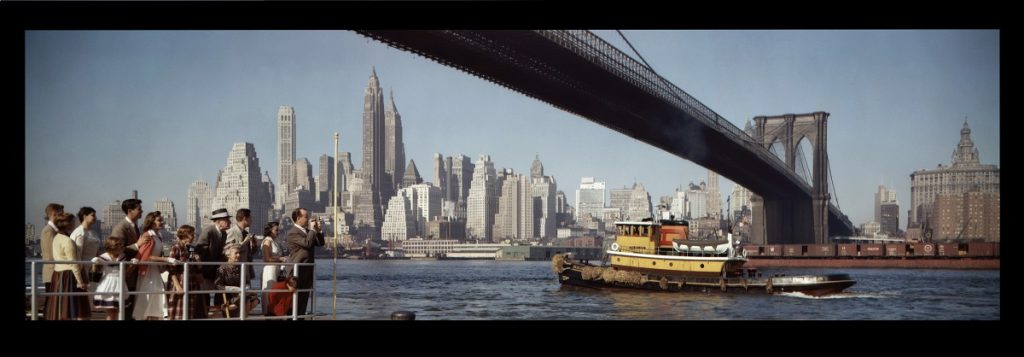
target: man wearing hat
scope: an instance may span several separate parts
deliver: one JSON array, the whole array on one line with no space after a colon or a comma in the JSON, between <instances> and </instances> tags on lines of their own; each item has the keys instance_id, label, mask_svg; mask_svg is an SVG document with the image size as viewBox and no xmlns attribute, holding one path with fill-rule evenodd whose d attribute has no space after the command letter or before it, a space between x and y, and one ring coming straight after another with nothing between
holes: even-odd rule
<instances>
[{"instance_id":1,"label":"man wearing hat","mask_svg":"<svg viewBox=\"0 0 1024 357\"><path fill-rule=\"evenodd\" d=\"M214 224L206 226L195 242L197 254L198 252L203 262L226 262L227 260L223 252L226 240L226 232L230 225L230 215L226 208L220 208L212 212L210 219L214 222ZM215 290L214 281L216 278L217 265L203 265L201 270L204 280L201 286L203 290ZM216 305L219 305L223 299L221 294L214 294Z\"/></svg>"}]
</instances>

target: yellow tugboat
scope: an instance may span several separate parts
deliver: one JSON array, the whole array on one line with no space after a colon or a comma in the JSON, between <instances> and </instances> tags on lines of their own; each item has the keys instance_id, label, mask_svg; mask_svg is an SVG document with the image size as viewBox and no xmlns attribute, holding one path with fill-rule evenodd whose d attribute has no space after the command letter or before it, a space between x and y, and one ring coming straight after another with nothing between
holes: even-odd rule
<instances>
[{"instance_id":1,"label":"yellow tugboat","mask_svg":"<svg viewBox=\"0 0 1024 357\"><path fill-rule=\"evenodd\" d=\"M640 222L616 222L616 240L606 252L609 258L609 266L596 266L574 260L566 254L556 254L552 259L552 267L562 284L598 288L609 287L672 291L684 291L758 292L765 293L799 292L814 296L820 296L839 292L856 283L846 274L810 275L788 277L783 275L763 277L754 269L743 269L747 260L745 256L738 254L730 233L725 240L689 240L689 227L686 221L666 219L657 222L647 219Z\"/></svg>"}]
</instances>

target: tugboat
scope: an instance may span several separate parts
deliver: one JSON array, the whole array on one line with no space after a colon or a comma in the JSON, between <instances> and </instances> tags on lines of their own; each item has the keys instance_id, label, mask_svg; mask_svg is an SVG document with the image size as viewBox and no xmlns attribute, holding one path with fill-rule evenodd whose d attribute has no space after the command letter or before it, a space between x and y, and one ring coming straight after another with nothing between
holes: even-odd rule
<instances>
[{"instance_id":1,"label":"tugboat","mask_svg":"<svg viewBox=\"0 0 1024 357\"><path fill-rule=\"evenodd\" d=\"M776 294L786 292L798 292L813 296L822 296L837 293L855 284L848 274L786 276L781 274L763 278L756 269L742 267L747 261L744 253L740 256L730 233L725 240L700 240L688 239L689 231L688 222L682 220L664 219L656 222L649 218L638 222L616 222L617 235L615 241L606 252L610 263L604 267L574 260L567 254L556 254L552 259L552 269L559 277L560 284L596 288L625 288L668 291L737 292Z\"/></svg>"}]
</instances>

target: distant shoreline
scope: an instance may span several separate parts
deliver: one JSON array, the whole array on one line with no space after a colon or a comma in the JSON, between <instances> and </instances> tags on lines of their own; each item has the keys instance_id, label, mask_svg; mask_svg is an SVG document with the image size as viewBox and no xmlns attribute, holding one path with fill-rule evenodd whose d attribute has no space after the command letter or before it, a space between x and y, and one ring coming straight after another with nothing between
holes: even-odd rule
<instances>
[{"instance_id":1,"label":"distant shoreline","mask_svg":"<svg viewBox=\"0 0 1024 357\"><path fill-rule=\"evenodd\" d=\"M811 259L792 258L788 259L766 258L749 258L748 262L743 266L756 268L891 268L930 269L956 269L979 270L1000 270L1000 259L981 259L961 258L945 259L923 258L897 259Z\"/></svg>"}]
</instances>

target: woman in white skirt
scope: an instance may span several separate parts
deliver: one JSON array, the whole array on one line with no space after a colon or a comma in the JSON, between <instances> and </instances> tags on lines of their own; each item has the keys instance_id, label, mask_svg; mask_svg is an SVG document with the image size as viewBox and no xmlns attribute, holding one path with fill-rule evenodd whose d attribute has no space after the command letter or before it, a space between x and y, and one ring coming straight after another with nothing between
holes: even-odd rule
<instances>
[{"instance_id":1,"label":"woman in white skirt","mask_svg":"<svg viewBox=\"0 0 1024 357\"><path fill-rule=\"evenodd\" d=\"M165 287L161 274L161 265L140 265L138 269L139 273L136 292L140 293L136 298L133 316L135 320L162 320L167 314ZM146 216L143 227L144 235L149 235L149 240L138 248L138 259L144 261L167 262L173 264L177 263L176 258L163 257L162 240L157 232L163 229L163 220L160 211L153 211Z\"/></svg>"},{"instance_id":2,"label":"woman in white skirt","mask_svg":"<svg viewBox=\"0 0 1024 357\"><path fill-rule=\"evenodd\" d=\"M285 262L287 257L282 256L283 251L275 240L278 235L280 225L276 222L269 222L264 229L264 238L261 244L261 248L264 262ZM264 265L261 279L263 290L271 289L272 285L277 282L277 277L279 273L280 266L273 264ZM262 293L263 307L267 306L269 293Z\"/></svg>"}]
</instances>

